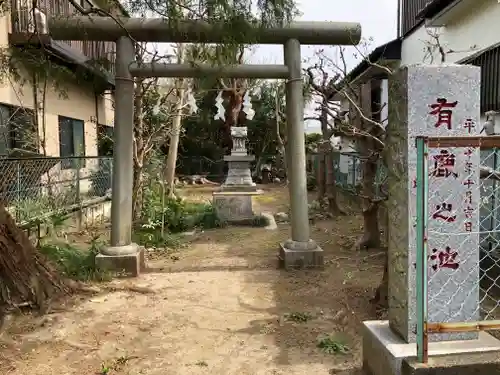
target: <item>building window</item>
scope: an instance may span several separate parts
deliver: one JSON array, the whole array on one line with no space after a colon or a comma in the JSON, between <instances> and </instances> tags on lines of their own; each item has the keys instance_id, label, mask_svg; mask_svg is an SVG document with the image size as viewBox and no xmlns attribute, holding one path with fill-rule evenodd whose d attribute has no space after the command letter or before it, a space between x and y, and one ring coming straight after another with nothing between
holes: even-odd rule
<instances>
[{"instance_id":1,"label":"building window","mask_svg":"<svg viewBox=\"0 0 500 375\"><path fill-rule=\"evenodd\" d=\"M59 154L61 158L76 157L85 157L85 142L84 121L61 116L59 116L59 144L60 152ZM86 162L84 158L80 159L69 159L60 161L62 169L76 168L79 164L82 169L86 166Z\"/></svg>"},{"instance_id":2,"label":"building window","mask_svg":"<svg viewBox=\"0 0 500 375\"><path fill-rule=\"evenodd\" d=\"M34 112L33 110L20 107L3 104L0 104L0 154L6 155L11 149L20 149L32 152L39 152L38 148L39 142L37 129Z\"/></svg>"}]
</instances>

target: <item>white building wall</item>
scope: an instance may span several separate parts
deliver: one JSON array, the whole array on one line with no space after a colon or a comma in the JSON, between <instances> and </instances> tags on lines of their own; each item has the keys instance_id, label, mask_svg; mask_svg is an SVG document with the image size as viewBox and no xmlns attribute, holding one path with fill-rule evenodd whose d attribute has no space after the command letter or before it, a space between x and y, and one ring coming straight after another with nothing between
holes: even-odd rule
<instances>
[{"instance_id":1,"label":"white building wall","mask_svg":"<svg viewBox=\"0 0 500 375\"><path fill-rule=\"evenodd\" d=\"M446 26L438 28L427 28L424 24L404 38L402 45L401 65L424 63L434 63L438 65L441 61L441 57L436 47L436 39L432 36L438 36L439 44L445 49L447 63L459 62L467 58L480 53L500 43L500 2L496 0L475 0L471 5L470 9L457 14ZM496 131L500 131L500 116L496 117ZM481 122L486 120L482 115Z\"/></svg>"},{"instance_id":2,"label":"white building wall","mask_svg":"<svg viewBox=\"0 0 500 375\"><path fill-rule=\"evenodd\" d=\"M500 3L496 0L476 0L471 3L470 9L456 15L446 26L439 28L427 28L423 25L406 37L402 44L402 54L401 63L406 65L420 63L440 63L441 57L436 47L436 40L432 35L439 36L439 42L446 52L446 62L456 62L478 53L500 43Z\"/></svg>"}]
</instances>

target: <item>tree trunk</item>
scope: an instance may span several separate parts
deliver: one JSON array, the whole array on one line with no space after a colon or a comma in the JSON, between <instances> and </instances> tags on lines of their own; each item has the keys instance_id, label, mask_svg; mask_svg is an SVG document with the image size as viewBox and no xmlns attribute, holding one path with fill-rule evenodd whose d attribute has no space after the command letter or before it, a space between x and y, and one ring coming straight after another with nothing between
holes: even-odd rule
<instances>
[{"instance_id":1,"label":"tree trunk","mask_svg":"<svg viewBox=\"0 0 500 375\"><path fill-rule=\"evenodd\" d=\"M363 180L362 185L364 232L362 237L357 244L357 248L360 249L379 248L381 244L378 217L378 210L379 204L374 201L375 197L375 181L378 165L372 156L363 161Z\"/></svg>"},{"instance_id":2,"label":"tree trunk","mask_svg":"<svg viewBox=\"0 0 500 375\"><path fill-rule=\"evenodd\" d=\"M142 162L134 167L133 176L133 219L136 220L140 219L142 211L143 205L143 200L144 180Z\"/></svg>"},{"instance_id":3,"label":"tree trunk","mask_svg":"<svg viewBox=\"0 0 500 375\"><path fill-rule=\"evenodd\" d=\"M358 240L357 245L358 249L376 248L380 247L380 234L378 220L378 203L374 201L375 195L375 180L378 166L379 154L381 152L380 145L376 144L370 137L360 137L358 142L360 154L363 160L362 169L362 187L361 191L363 204L364 232L363 236ZM359 101L362 111L367 117L371 118L373 113L372 108L371 82L360 85L360 93ZM366 120L362 119L360 115L355 115L355 125L363 131L376 137L380 136L378 127L376 128Z\"/></svg>"},{"instance_id":4,"label":"tree trunk","mask_svg":"<svg viewBox=\"0 0 500 375\"><path fill-rule=\"evenodd\" d=\"M231 127L235 127L238 126L238 121L241 108L243 100L242 94L236 90L230 91L230 98L227 110L226 111L226 119L222 126L221 133L221 147L225 149L225 153L229 154L231 150L233 145L231 133Z\"/></svg>"},{"instance_id":5,"label":"tree trunk","mask_svg":"<svg viewBox=\"0 0 500 375\"><path fill-rule=\"evenodd\" d=\"M326 192L327 154L330 149L330 142L331 134L328 123L328 112L327 114L328 102L325 96L322 101L321 112L319 119L321 127L322 136L322 140L318 147L319 155L317 177L317 185L318 191L317 198L321 205L325 198Z\"/></svg>"},{"instance_id":6,"label":"tree trunk","mask_svg":"<svg viewBox=\"0 0 500 375\"><path fill-rule=\"evenodd\" d=\"M318 161L317 174L316 178L317 180L316 185L317 183L317 199L320 205L322 205L324 201L326 193L326 154L323 145L320 145L319 152L316 156Z\"/></svg>"},{"instance_id":7,"label":"tree trunk","mask_svg":"<svg viewBox=\"0 0 500 375\"><path fill-rule=\"evenodd\" d=\"M174 196L175 171L177 162L178 148L182 126L182 114L184 102L184 80L180 78L176 81L177 87L177 101L175 111L175 117L173 121L172 132L170 139L168 153L166 160L164 180L165 178L166 190L169 196ZM184 48L183 44L177 44L177 63L182 65L184 58Z\"/></svg>"},{"instance_id":8,"label":"tree trunk","mask_svg":"<svg viewBox=\"0 0 500 375\"><path fill-rule=\"evenodd\" d=\"M321 114L320 119L322 134L322 141L319 147L320 155L318 170L317 184L318 188L318 200L322 202L327 199L329 211L335 215L344 214L338 204L335 180L335 175L332 144L331 143L331 137L333 136L333 132L329 125L327 108L329 103L325 96L323 99Z\"/></svg>"},{"instance_id":9,"label":"tree trunk","mask_svg":"<svg viewBox=\"0 0 500 375\"><path fill-rule=\"evenodd\" d=\"M389 258L387 253L385 259L384 271L383 276L381 283L376 290L375 296L371 302L375 304L380 308L387 309L388 307L388 266Z\"/></svg>"},{"instance_id":10,"label":"tree trunk","mask_svg":"<svg viewBox=\"0 0 500 375\"><path fill-rule=\"evenodd\" d=\"M279 94L277 91L275 101L275 114L276 120L275 124L276 128L276 139L277 143L278 153L276 160L276 168L278 172L278 178L286 178L287 176L286 148L280 130L280 109ZM279 172L282 171L282 173Z\"/></svg>"},{"instance_id":11,"label":"tree trunk","mask_svg":"<svg viewBox=\"0 0 500 375\"><path fill-rule=\"evenodd\" d=\"M182 126L182 117L183 97L184 91L181 85L178 89L178 97L175 111L177 112L173 121L172 132L170 137L170 141L166 163L165 172L166 191L167 191L169 196L173 196L174 194L175 171L177 162L178 148ZM180 83L182 86L182 79Z\"/></svg>"},{"instance_id":12,"label":"tree trunk","mask_svg":"<svg viewBox=\"0 0 500 375\"><path fill-rule=\"evenodd\" d=\"M44 257L40 255L23 230L19 229L13 219L0 202L0 326L1 324L3 311L10 306L27 302L43 310L47 308L51 298L60 293L67 293L71 290L63 281L55 270Z\"/></svg>"},{"instance_id":13,"label":"tree trunk","mask_svg":"<svg viewBox=\"0 0 500 375\"><path fill-rule=\"evenodd\" d=\"M133 220L137 220L141 216L142 204L142 186L144 159L144 134L143 111L143 79L138 79L136 83L134 95L134 142L133 163L134 167L133 174L133 191L132 195L133 203Z\"/></svg>"},{"instance_id":14,"label":"tree trunk","mask_svg":"<svg viewBox=\"0 0 500 375\"><path fill-rule=\"evenodd\" d=\"M278 147L278 154L276 158L276 169L278 172L278 177L281 178L286 178L287 165L286 162L286 149L284 144L279 144Z\"/></svg>"}]
</instances>

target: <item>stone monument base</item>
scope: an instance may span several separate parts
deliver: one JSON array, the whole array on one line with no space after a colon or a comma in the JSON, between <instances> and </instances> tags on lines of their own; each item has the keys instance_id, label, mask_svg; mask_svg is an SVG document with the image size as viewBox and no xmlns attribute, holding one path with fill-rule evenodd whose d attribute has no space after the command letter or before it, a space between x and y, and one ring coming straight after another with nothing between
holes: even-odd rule
<instances>
[{"instance_id":1,"label":"stone monument base","mask_svg":"<svg viewBox=\"0 0 500 375\"><path fill-rule=\"evenodd\" d=\"M261 195L262 191L258 190L256 191L222 191L213 193L213 203L219 219L225 222L234 223L242 222L253 219L255 215L254 214L252 200L253 196Z\"/></svg>"},{"instance_id":2,"label":"stone monument base","mask_svg":"<svg viewBox=\"0 0 500 375\"><path fill-rule=\"evenodd\" d=\"M292 269L313 268L323 267L324 263L323 250L312 240L306 243L303 243L290 240L280 244L280 250L278 256L280 263L280 267L286 270Z\"/></svg>"},{"instance_id":3,"label":"stone monument base","mask_svg":"<svg viewBox=\"0 0 500 375\"><path fill-rule=\"evenodd\" d=\"M144 248L140 247L136 244L131 244L127 246L113 247L106 248L103 252L111 255L100 253L95 257L96 267L102 270L112 272L122 272L128 275L135 277L139 276L141 272L145 270L145 253ZM124 250L121 254L121 250Z\"/></svg>"},{"instance_id":4,"label":"stone monument base","mask_svg":"<svg viewBox=\"0 0 500 375\"><path fill-rule=\"evenodd\" d=\"M500 373L500 341L486 332L480 332L477 340L429 342L429 362L425 364L416 363L416 343L409 344L404 341L391 330L388 321L364 321L363 326L363 370L369 375L446 375L489 374Z\"/></svg>"},{"instance_id":5,"label":"stone monument base","mask_svg":"<svg viewBox=\"0 0 500 375\"><path fill-rule=\"evenodd\" d=\"M262 192L257 188L256 184L250 185L232 185L223 184L220 188L220 192L230 193L233 192L242 192L255 193L262 194Z\"/></svg>"}]
</instances>

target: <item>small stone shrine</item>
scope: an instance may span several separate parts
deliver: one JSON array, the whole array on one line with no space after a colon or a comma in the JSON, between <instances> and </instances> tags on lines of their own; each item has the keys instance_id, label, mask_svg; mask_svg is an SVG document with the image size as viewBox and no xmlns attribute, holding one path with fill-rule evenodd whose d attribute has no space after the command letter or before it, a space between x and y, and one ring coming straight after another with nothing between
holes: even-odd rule
<instances>
[{"instance_id":1,"label":"small stone shrine","mask_svg":"<svg viewBox=\"0 0 500 375\"><path fill-rule=\"evenodd\" d=\"M402 67L389 78L389 114L386 141L389 157L389 196L387 207L389 212L388 245L389 267L389 321L364 321L363 346L363 359L365 370L374 375L402 374L403 361L416 356L416 327L417 319L416 292L417 288L416 271L417 238L416 233L416 169L417 165L416 136L444 137L455 136L478 136L481 130L480 117L480 68L469 65L414 65ZM427 314L429 323L467 322L480 320L479 279L479 255L480 149L472 147L445 147L428 149L428 208L427 241L428 257ZM461 333L429 334L429 356L500 350L500 342L487 333L467 332Z\"/></svg>"},{"instance_id":2,"label":"small stone shrine","mask_svg":"<svg viewBox=\"0 0 500 375\"><path fill-rule=\"evenodd\" d=\"M256 158L252 155L248 155L246 147L247 127L231 127L231 134L233 142L233 147L231 151L231 155L225 156L224 160L228 162L228 172L226 180L221 187L221 191L213 193L213 202L218 215L221 220L229 222L241 222L251 220L254 216L252 201L253 196L261 194L252 179L250 168L250 163Z\"/></svg>"},{"instance_id":3,"label":"small stone shrine","mask_svg":"<svg viewBox=\"0 0 500 375\"><path fill-rule=\"evenodd\" d=\"M257 191L256 184L253 182L250 169L250 163L255 160L255 155L248 155L246 147L247 131L247 127L232 127L231 132L233 147L231 151L231 155L224 156L224 160L228 163L228 172L227 177L222 187L222 191Z\"/></svg>"}]
</instances>

